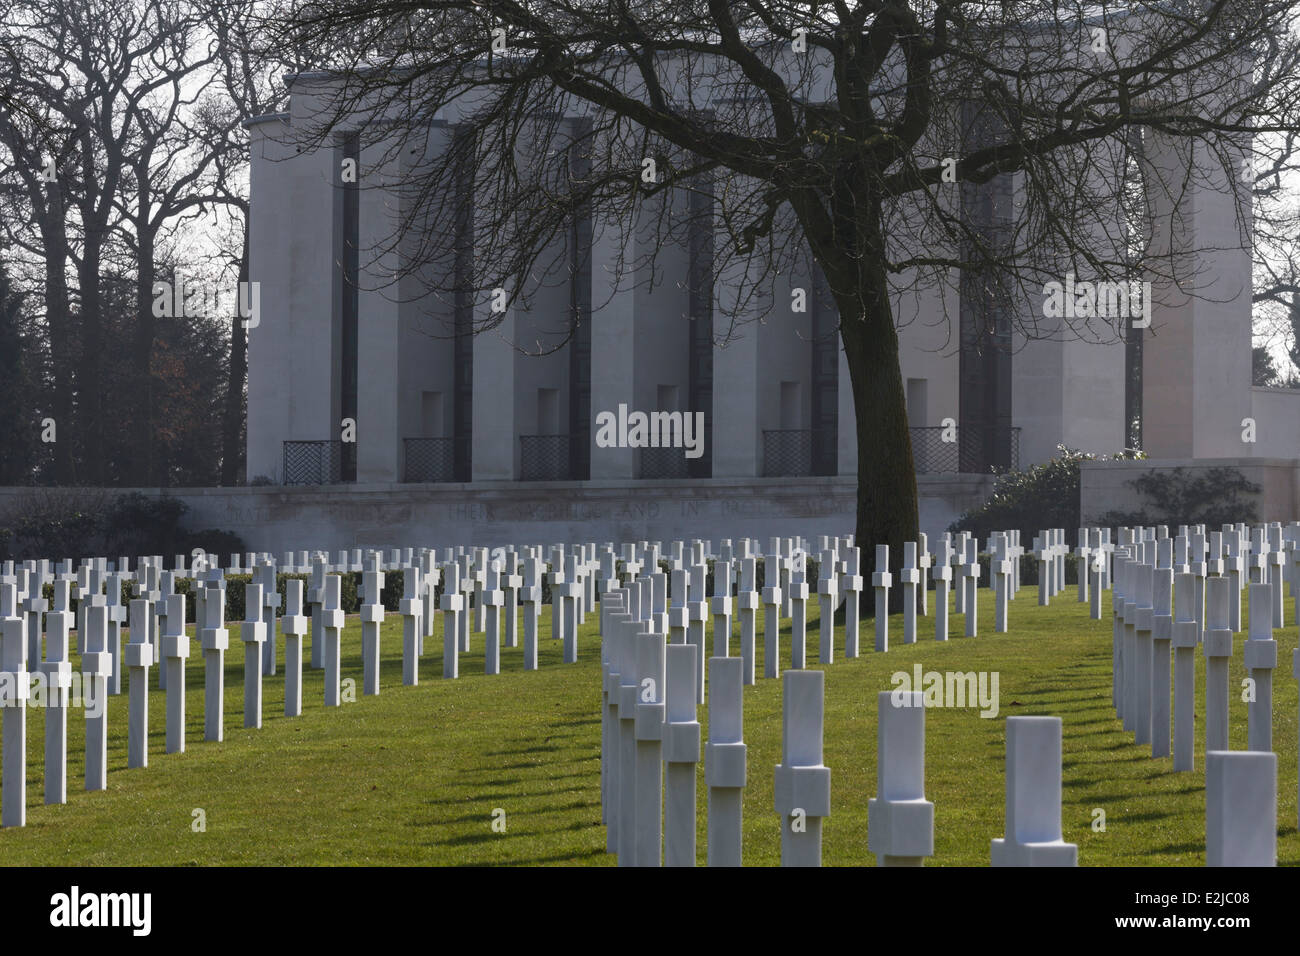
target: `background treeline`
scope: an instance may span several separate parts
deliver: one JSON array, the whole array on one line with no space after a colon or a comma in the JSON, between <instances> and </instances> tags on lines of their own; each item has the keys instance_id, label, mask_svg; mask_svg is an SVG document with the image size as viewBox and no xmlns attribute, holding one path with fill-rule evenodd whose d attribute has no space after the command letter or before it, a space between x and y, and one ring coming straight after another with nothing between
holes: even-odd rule
<instances>
[{"instance_id":1,"label":"background treeline","mask_svg":"<svg viewBox=\"0 0 1300 956\"><path fill-rule=\"evenodd\" d=\"M154 317L154 283L183 281L207 289L232 289L247 278L248 137L243 122L284 106L284 74L323 63L327 50L304 56L266 39L289 7L275 0L0 0L0 485L135 487L230 485L244 482L246 337L230 297L230 314Z\"/></svg>"}]
</instances>

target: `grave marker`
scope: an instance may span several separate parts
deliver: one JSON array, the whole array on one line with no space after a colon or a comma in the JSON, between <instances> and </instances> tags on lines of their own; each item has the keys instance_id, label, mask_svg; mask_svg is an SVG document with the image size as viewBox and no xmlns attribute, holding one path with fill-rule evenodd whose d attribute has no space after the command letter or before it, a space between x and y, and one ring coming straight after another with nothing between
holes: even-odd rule
<instances>
[{"instance_id":1,"label":"grave marker","mask_svg":"<svg viewBox=\"0 0 1300 956\"><path fill-rule=\"evenodd\" d=\"M739 660L715 656L710 660L709 737L705 753L705 775L708 788L708 866L741 866L742 832L742 797L746 779L746 746L743 742L743 693L742 670Z\"/></svg>"},{"instance_id":2,"label":"grave marker","mask_svg":"<svg viewBox=\"0 0 1300 956\"><path fill-rule=\"evenodd\" d=\"M70 582L65 575L54 582L54 609L46 615L45 662L39 666L46 679L49 696L49 704L45 719L45 782L44 799L46 805L66 803L67 761L67 712L71 682L71 664L69 660L69 633L73 618L68 609Z\"/></svg>"},{"instance_id":3,"label":"grave marker","mask_svg":"<svg viewBox=\"0 0 1300 956\"><path fill-rule=\"evenodd\" d=\"M696 766L699 762L701 741L700 726L696 718L696 699L695 695L697 658L692 647L674 643L666 648L666 723L663 756L667 769L665 817L665 862L668 867L694 866L696 845Z\"/></svg>"},{"instance_id":4,"label":"grave marker","mask_svg":"<svg viewBox=\"0 0 1300 956\"><path fill-rule=\"evenodd\" d=\"M877 795L868 801L868 850L876 855L879 866L922 866L925 857L933 855L934 806L924 795L925 729L924 695L921 691L891 692L878 693L877 748Z\"/></svg>"},{"instance_id":5,"label":"grave marker","mask_svg":"<svg viewBox=\"0 0 1300 956\"><path fill-rule=\"evenodd\" d=\"M153 662L153 647L150 641L150 625L152 614L150 603L147 599L135 599L130 602L130 641L125 648L125 665L129 671L128 768L147 767L148 758L148 668Z\"/></svg>"},{"instance_id":6,"label":"grave marker","mask_svg":"<svg viewBox=\"0 0 1300 956\"><path fill-rule=\"evenodd\" d=\"M287 718L302 715L302 641L307 629L307 618L302 612L303 581L299 580L286 580L285 613L280 619L280 628L284 637L285 659L285 690L284 713Z\"/></svg>"},{"instance_id":7,"label":"grave marker","mask_svg":"<svg viewBox=\"0 0 1300 956\"><path fill-rule=\"evenodd\" d=\"M1277 809L1277 756L1271 752L1230 752L1215 750L1206 752L1206 867L1238 866L1271 867L1276 865Z\"/></svg>"},{"instance_id":8,"label":"grave marker","mask_svg":"<svg viewBox=\"0 0 1300 956\"><path fill-rule=\"evenodd\" d=\"M1077 866L1077 847L1062 840L1061 810L1062 724L1058 717L1035 716L1031 717L1008 717L1006 723L1006 837L992 840L991 861L993 866Z\"/></svg>"},{"instance_id":9,"label":"grave marker","mask_svg":"<svg viewBox=\"0 0 1300 956\"><path fill-rule=\"evenodd\" d=\"M783 756L774 773L774 807L781 820L781 848L782 866L821 866L822 819L830 815L830 770L823 763L824 670L787 670L783 676Z\"/></svg>"},{"instance_id":10,"label":"grave marker","mask_svg":"<svg viewBox=\"0 0 1300 956\"><path fill-rule=\"evenodd\" d=\"M1282 590L1280 567L1275 576L1276 588L1271 584L1251 584L1250 591L1249 639L1243 644L1244 664L1253 683L1253 698L1248 701L1248 751L1272 752L1272 674L1277 665L1277 644L1272 635L1273 610L1272 592Z\"/></svg>"},{"instance_id":11,"label":"grave marker","mask_svg":"<svg viewBox=\"0 0 1300 956\"><path fill-rule=\"evenodd\" d=\"M1233 585L1230 577L1221 576L1208 579L1206 583L1207 615L1203 643L1203 652L1206 658L1206 704L1205 751L1228 751L1228 733L1229 661L1233 653L1233 631L1228 627L1230 602Z\"/></svg>"}]
</instances>

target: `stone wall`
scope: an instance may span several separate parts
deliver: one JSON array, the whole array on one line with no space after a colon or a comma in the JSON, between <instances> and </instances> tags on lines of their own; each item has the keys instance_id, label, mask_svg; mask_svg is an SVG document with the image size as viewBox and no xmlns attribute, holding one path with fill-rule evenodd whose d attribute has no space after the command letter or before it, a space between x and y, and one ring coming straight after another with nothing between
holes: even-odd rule
<instances>
[{"instance_id":1,"label":"stone wall","mask_svg":"<svg viewBox=\"0 0 1300 956\"><path fill-rule=\"evenodd\" d=\"M842 476L825 478L676 480L672 481L512 482L464 484L376 484L172 489L166 492L190 507L184 523L192 529L215 528L240 534L248 549L279 554L286 550L418 546L537 544L561 542L739 538L779 536L849 534L855 528L856 478ZM934 538L963 511L980 503L991 489L991 478L972 475L919 475L921 529ZM0 487L0 514L11 513L33 489ZM63 494L117 494L132 490L68 489ZM140 489L146 495L162 495L160 489Z\"/></svg>"},{"instance_id":2,"label":"stone wall","mask_svg":"<svg viewBox=\"0 0 1300 956\"><path fill-rule=\"evenodd\" d=\"M1218 466L1238 469L1248 480L1262 487L1257 500L1258 520L1289 522L1300 516L1300 501L1296 498L1300 487L1300 460L1278 458L1223 458L1219 459L1160 459L1084 462L1081 466L1081 517L1085 525L1109 510L1135 511L1144 507L1145 501L1128 483L1149 471L1168 472L1180 467L1189 472L1204 471Z\"/></svg>"}]
</instances>

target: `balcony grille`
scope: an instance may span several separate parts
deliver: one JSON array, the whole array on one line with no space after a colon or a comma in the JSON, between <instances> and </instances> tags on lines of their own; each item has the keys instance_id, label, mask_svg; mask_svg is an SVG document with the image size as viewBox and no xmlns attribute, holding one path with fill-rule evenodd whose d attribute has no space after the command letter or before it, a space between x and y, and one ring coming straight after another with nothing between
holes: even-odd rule
<instances>
[{"instance_id":1,"label":"balcony grille","mask_svg":"<svg viewBox=\"0 0 1300 956\"><path fill-rule=\"evenodd\" d=\"M995 469L1019 469L1019 427L965 425L955 428L955 441L944 441L944 434L953 432L943 427L910 427L915 469L918 474L935 473L971 473L986 474Z\"/></svg>"},{"instance_id":2,"label":"balcony grille","mask_svg":"<svg viewBox=\"0 0 1300 956\"><path fill-rule=\"evenodd\" d=\"M404 457L403 482L455 482L456 448L457 438L404 438Z\"/></svg>"},{"instance_id":3,"label":"balcony grille","mask_svg":"<svg viewBox=\"0 0 1300 956\"><path fill-rule=\"evenodd\" d=\"M812 465L814 433L812 429L763 430L763 474L767 477L789 477L808 476L812 474Z\"/></svg>"},{"instance_id":4,"label":"balcony grille","mask_svg":"<svg viewBox=\"0 0 1300 956\"><path fill-rule=\"evenodd\" d=\"M543 481L566 480L570 478L569 435L530 435L520 436L521 457L520 462L520 481Z\"/></svg>"},{"instance_id":5,"label":"balcony grille","mask_svg":"<svg viewBox=\"0 0 1300 956\"><path fill-rule=\"evenodd\" d=\"M285 485L314 485L340 483L342 479L342 442L338 440L318 440L314 441L283 441L284 466L283 473Z\"/></svg>"},{"instance_id":6,"label":"balcony grille","mask_svg":"<svg viewBox=\"0 0 1300 956\"><path fill-rule=\"evenodd\" d=\"M640 478L645 479L671 479L686 478L690 476L689 465L690 459L686 459L686 449L682 447L665 447L655 448L651 447L640 449Z\"/></svg>"}]
</instances>

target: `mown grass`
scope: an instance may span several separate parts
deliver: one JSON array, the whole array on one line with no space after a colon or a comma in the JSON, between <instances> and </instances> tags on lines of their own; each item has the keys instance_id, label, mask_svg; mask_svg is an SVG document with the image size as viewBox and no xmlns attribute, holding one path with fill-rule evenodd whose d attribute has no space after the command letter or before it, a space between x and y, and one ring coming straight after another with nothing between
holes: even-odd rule
<instances>
[{"instance_id":1,"label":"mown grass","mask_svg":"<svg viewBox=\"0 0 1300 956\"><path fill-rule=\"evenodd\" d=\"M419 687L401 686L401 620L391 613L384 627L381 695L361 696L360 624L350 617L344 635L343 677L356 680L357 702L324 708L322 672L304 668L304 715L283 718L283 670L264 681L264 727L243 730L243 655L236 623L226 661L225 742L203 742L203 666L196 640L188 671L187 751L177 756L164 754L165 704L151 668L149 767L126 769L126 690L110 701L108 790L84 792L84 719L78 710L69 715L68 804L43 806L43 710L28 709L28 826L0 832L0 861L13 865L558 864L611 865L600 817L598 615L591 614L581 632L579 664L566 666L542 614L541 670L524 673L521 649L502 649L502 675L483 675L483 638L476 634L456 681L441 680L441 620L422 660ZM1154 759L1123 730L1111 707L1111 627L1108 600L1102 622L1092 622L1069 588L1044 610L1028 587L1011 606L1011 634L993 634L991 593L981 590L977 638L963 638L964 617L951 615L949 643L934 642L932 617L921 619L918 644L901 644L901 618L891 619L891 650L872 652L873 621L862 622L862 657L844 660L842 629L837 629L837 660L826 668L825 761L832 771L832 815L824 824L823 859L826 865L867 864L867 801L875 792L876 698L897 670L998 671L1001 713L981 719L978 709L927 709L926 790L935 807L935 865L987 865L990 839L1003 835L1005 719L1009 715L1045 714L1063 717L1063 838L1078 844L1080 865L1201 865L1204 861L1203 741L1197 720L1197 771L1174 774L1170 758ZM761 679L744 693L749 776L744 803L745 865L779 864L779 821L773 809L772 775L781 747L781 681ZM1279 863L1300 863L1297 829L1297 688L1291 665L1297 628L1275 631L1280 648L1274 683L1274 743L1279 759ZM1246 706L1240 699L1242 634L1232 669L1231 746L1246 748ZM697 857L704 863L707 794L698 774ZM816 601L809 601L808 661L819 659ZM1204 659L1197 651L1198 714L1203 714ZM505 811L505 833L492 830L494 810ZM1105 811L1105 832L1093 830L1095 807ZM194 832L195 810L202 809L207 830ZM788 664L788 621L781 654ZM707 739L707 707L699 715Z\"/></svg>"}]
</instances>

